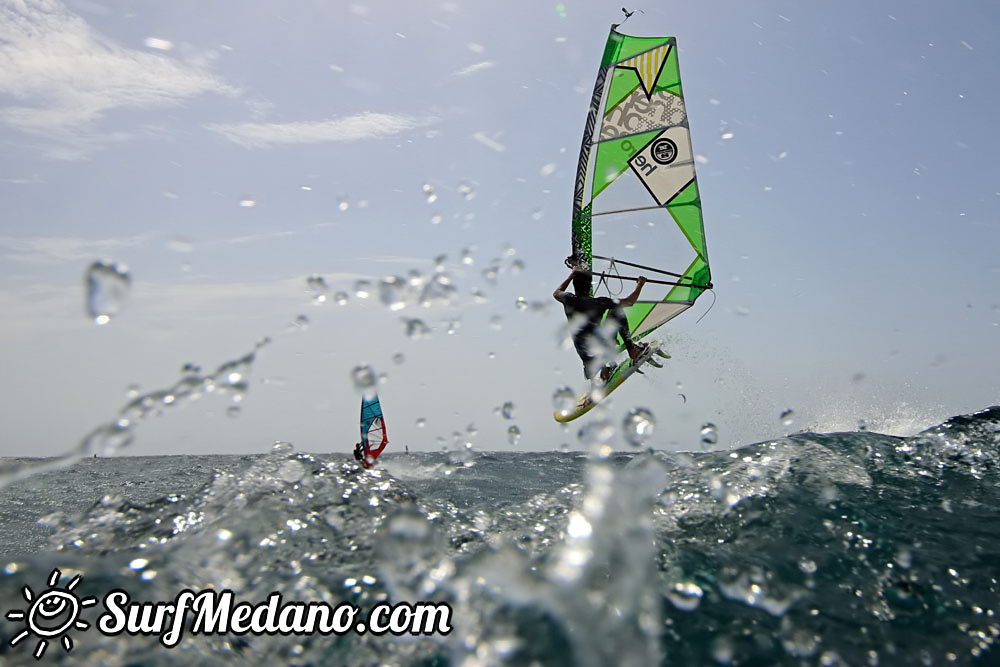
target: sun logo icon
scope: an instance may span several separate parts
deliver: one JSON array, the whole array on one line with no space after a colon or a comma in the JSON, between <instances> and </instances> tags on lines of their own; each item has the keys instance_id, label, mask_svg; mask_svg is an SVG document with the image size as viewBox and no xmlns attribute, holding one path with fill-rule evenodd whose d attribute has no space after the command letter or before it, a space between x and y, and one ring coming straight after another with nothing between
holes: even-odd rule
<instances>
[{"instance_id":1,"label":"sun logo icon","mask_svg":"<svg viewBox=\"0 0 1000 667\"><path fill-rule=\"evenodd\" d=\"M72 591L82 579L82 575L78 574L69 581L64 591L57 587L62 573L58 569L53 569L48 580L48 588L38 596L26 585L23 589L23 596L29 604L27 610L9 610L5 616L10 621L26 620L26 627L10 641L10 646L15 646L23 640L33 635L39 639L33 655L36 660L40 660L48 646L49 641L58 638L65 651L69 652L73 646L73 641L67 633L70 629L85 630L91 627L89 623L79 618L82 609L97 604L97 599L93 597L81 599Z\"/></svg>"}]
</instances>

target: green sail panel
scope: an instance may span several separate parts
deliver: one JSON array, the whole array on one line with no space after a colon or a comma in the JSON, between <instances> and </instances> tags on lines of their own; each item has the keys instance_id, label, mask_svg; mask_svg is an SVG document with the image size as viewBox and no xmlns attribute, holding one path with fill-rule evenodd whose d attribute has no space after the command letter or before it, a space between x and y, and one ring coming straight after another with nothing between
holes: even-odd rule
<instances>
[{"instance_id":1,"label":"green sail panel","mask_svg":"<svg viewBox=\"0 0 1000 667\"><path fill-rule=\"evenodd\" d=\"M659 130L607 141L599 144L595 147L595 166L593 190L593 197L599 195L602 190L620 177L624 171L629 168L629 162L639 151Z\"/></svg>"},{"instance_id":2,"label":"green sail panel","mask_svg":"<svg viewBox=\"0 0 1000 667\"><path fill-rule=\"evenodd\" d=\"M704 291L711 288L711 274L702 211L675 37L630 37L612 29L606 44L588 115L578 164L571 231L573 256L596 271L595 294L621 297L632 291L635 278L643 274L649 279L640 296L640 301L626 310L633 338L642 338L691 306Z\"/></svg>"}]
</instances>

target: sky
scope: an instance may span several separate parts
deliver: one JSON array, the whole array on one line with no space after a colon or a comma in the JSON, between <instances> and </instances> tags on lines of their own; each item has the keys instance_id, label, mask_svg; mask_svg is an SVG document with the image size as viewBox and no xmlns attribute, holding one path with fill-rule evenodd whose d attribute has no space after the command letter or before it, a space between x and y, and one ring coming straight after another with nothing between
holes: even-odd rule
<instances>
[{"instance_id":1,"label":"sky","mask_svg":"<svg viewBox=\"0 0 1000 667\"><path fill-rule=\"evenodd\" d=\"M359 392L354 369L367 366L376 374L392 446L431 451L580 449L605 432L615 448L628 448L619 426L630 409L645 407L656 419L651 445L668 449L728 448L800 431L873 430L904 435L1000 402L995 356L1000 330L1000 205L997 67L1000 6L975 0L814 3L769 0L674 2L641 7L621 29L632 35L677 35L715 289L663 331L673 358L664 369L631 379L599 410L565 427L552 420L553 394L559 388L585 389L579 360L565 341L564 316L550 295L565 275L574 176L589 98L610 24L623 20L620 3L485 1L104 3L91 0L0 0L0 308L1 456L55 456L73 450L94 427L113 422L135 396L171 388L186 372L204 375L255 350L244 393L219 392L172 404L142 419L125 454L256 454L283 440L306 452L349 452L358 437ZM110 321L97 325L87 309L85 274L95 261L128 268L128 286ZM389 277L414 292L381 298L380 284ZM420 304L421 286L434 278L442 297ZM706 424L715 425L716 442L702 441Z\"/></svg>"}]
</instances>

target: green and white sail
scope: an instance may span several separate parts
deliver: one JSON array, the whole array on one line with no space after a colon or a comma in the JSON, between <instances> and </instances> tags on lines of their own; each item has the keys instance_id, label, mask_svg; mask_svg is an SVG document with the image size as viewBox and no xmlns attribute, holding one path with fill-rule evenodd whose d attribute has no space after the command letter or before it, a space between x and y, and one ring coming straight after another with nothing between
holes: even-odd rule
<instances>
[{"instance_id":1,"label":"green and white sail","mask_svg":"<svg viewBox=\"0 0 1000 667\"><path fill-rule=\"evenodd\" d=\"M635 278L643 274L649 279L637 303L626 310L633 338L640 339L690 307L701 294L712 286L694 159L674 37L635 37L622 34L612 28L608 38L589 109L576 179L572 228L572 253L574 263L591 267L596 276L595 293L622 296L632 291Z\"/></svg>"}]
</instances>

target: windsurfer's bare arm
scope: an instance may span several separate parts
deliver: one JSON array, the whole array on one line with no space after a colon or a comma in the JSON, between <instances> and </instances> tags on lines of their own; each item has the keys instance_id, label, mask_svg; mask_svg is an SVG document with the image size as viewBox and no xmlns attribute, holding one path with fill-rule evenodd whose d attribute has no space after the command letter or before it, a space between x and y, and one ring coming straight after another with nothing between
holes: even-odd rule
<instances>
[{"instance_id":1,"label":"windsurfer's bare arm","mask_svg":"<svg viewBox=\"0 0 1000 667\"><path fill-rule=\"evenodd\" d=\"M630 306L636 302L643 287L647 280L646 276L640 276L637 280L637 284L632 293L621 299L619 303L623 306Z\"/></svg>"},{"instance_id":2,"label":"windsurfer's bare arm","mask_svg":"<svg viewBox=\"0 0 1000 667\"><path fill-rule=\"evenodd\" d=\"M559 300L561 294L565 292L577 271L574 269L570 274L556 289L553 293L553 297L557 300Z\"/></svg>"}]
</instances>

